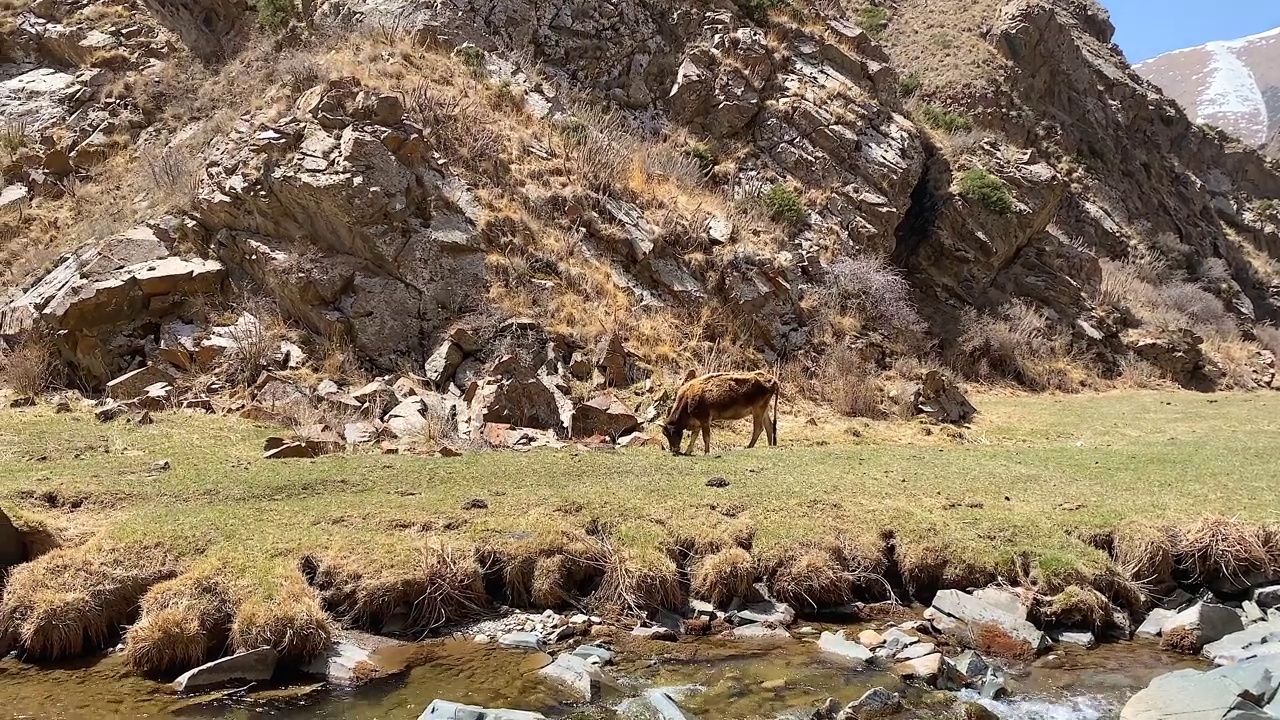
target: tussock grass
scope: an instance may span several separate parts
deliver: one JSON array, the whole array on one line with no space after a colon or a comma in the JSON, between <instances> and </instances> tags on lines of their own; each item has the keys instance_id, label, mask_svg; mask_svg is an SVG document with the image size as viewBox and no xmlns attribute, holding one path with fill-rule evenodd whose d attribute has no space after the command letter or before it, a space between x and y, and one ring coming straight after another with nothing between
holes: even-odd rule
<instances>
[{"instance_id":1,"label":"tussock grass","mask_svg":"<svg viewBox=\"0 0 1280 720\"><path fill-rule=\"evenodd\" d=\"M276 650L283 661L301 663L314 659L330 646L334 629L330 617L321 605L319 594L305 582L300 572L280 572L270 579L271 589L252 594L239 604L230 631L232 649L238 653L262 647L270 647Z\"/></svg>"},{"instance_id":2,"label":"tussock grass","mask_svg":"<svg viewBox=\"0 0 1280 720\"><path fill-rule=\"evenodd\" d=\"M1112 606L1110 601L1094 588L1072 585L1050 599L1048 605L1041 610L1045 620L1060 627L1083 629L1099 633L1112 622Z\"/></svg>"},{"instance_id":3,"label":"tussock grass","mask_svg":"<svg viewBox=\"0 0 1280 720\"><path fill-rule=\"evenodd\" d=\"M221 573L214 569L189 572L154 586L142 599L140 617L125 633L125 662L136 671L150 675L174 674L202 664L212 655L219 654L228 644L234 604L231 591Z\"/></svg>"},{"instance_id":4,"label":"tussock grass","mask_svg":"<svg viewBox=\"0 0 1280 720\"><path fill-rule=\"evenodd\" d=\"M746 597L756 579L756 568L750 553L741 548L733 547L707 556L701 559L693 570L691 578L690 596L705 600L719 607L725 607L736 597Z\"/></svg>"}]
</instances>

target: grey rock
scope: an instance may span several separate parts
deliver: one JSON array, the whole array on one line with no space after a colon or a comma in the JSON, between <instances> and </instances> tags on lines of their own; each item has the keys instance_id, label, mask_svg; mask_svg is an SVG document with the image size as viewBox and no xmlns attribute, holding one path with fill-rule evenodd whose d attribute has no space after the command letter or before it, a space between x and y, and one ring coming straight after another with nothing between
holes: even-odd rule
<instances>
[{"instance_id":1,"label":"grey rock","mask_svg":"<svg viewBox=\"0 0 1280 720\"><path fill-rule=\"evenodd\" d=\"M378 650L391 647L403 647L405 643L361 632L343 631L327 652L302 669L306 673L322 676L330 683L348 687L362 684L404 670L402 661L390 664L380 661Z\"/></svg>"},{"instance_id":2,"label":"grey rock","mask_svg":"<svg viewBox=\"0 0 1280 720\"><path fill-rule=\"evenodd\" d=\"M1059 632L1056 637L1056 641L1059 642L1081 646L1087 648L1091 648L1096 647L1097 643L1095 636L1090 632Z\"/></svg>"},{"instance_id":3,"label":"grey rock","mask_svg":"<svg viewBox=\"0 0 1280 720\"><path fill-rule=\"evenodd\" d=\"M936 646L932 643L919 642L909 646L897 653L894 659L901 662L915 659L932 654L937 651Z\"/></svg>"},{"instance_id":4,"label":"grey rock","mask_svg":"<svg viewBox=\"0 0 1280 720\"><path fill-rule=\"evenodd\" d=\"M1280 656L1265 656L1203 672L1192 669L1179 670L1157 677L1145 688L1128 701L1121 712L1121 720L1167 720L1175 717L1181 720L1259 720L1268 717L1261 708L1274 700L1280 684Z\"/></svg>"},{"instance_id":5,"label":"grey rock","mask_svg":"<svg viewBox=\"0 0 1280 720\"><path fill-rule=\"evenodd\" d=\"M572 693L574 701L593 702L598 698L603 675L596 663L572 654L562 653L551 664L538 671L541 675L567 688Z\"/></svg>"},{"instance_id":6,"label":"grey rock","mask_svg":"<svg viewBox=\"0 0 1280 720\"><path fill-rule=\"evenodd\" d=\"M651 640L668 641L673 642L677 640L677 634L669 629L664 627L638 627L632 630L631 635Z\"/></svg>"},{"instance_id":7,"label":"grey rock","mask_svg":"<svg viewBox=\"0 0 1280 720\"><path fill-rule=\"evenodd\" d=\"M732 637L736 639L791 639L790 635L784 628L774 625L763 623L753 623L732 629Z\"/></svg>"},{"instance_id":8,"label":"grey rock","mask_svg":"<svg viewBox=\"0 0 1280 720\"><path fill-rule=\"evenodd\" d=\"M1244 629L1240 616L1231 608L1202 602L1183 610L1165 623L1161 630L1162 637L1168 638L1171 632L1191 632L1191 640L1197 651L1207 645Z\"/></svg>"},{"instance_id":9,"label":"grey rock","mask_svg":"<svg viewBox=\"0 0 1280 720\"><path fill-rule=\"evenodd\" d=\"M1245 600L1242 604L1243 619L1246 624L1252 624L1265 621L1267 616L1257 604L1250 600Z\"/></svg>"},{"instance_id":10,"label":"grey rock","mask_svg":"<svg viewBox=\"0 0 1280 720\"><path fill-rule=\"evenodd\" d=\"M648 703L657 714L657 720L694 720L693 716L687 714L668 693L660 689L650 689L645 692L643 696Z\"/></svg>"},{"instance_id":11,"label":"grey rock","mask_svg":"<svg viewBox=\"0 0 1280 720\"><path fill-rule=\"evenodd\" d=\"M941 690L958 690L964 687L965 678L951 662L939 653L936 653L894 665L893 671L905 679L914 679Z\"/></svg>"},{"instance_id":12,"label":"grey rock","mask_svg":"<svg viewBox=\"0 0 1280 720\"><path fill-rule=\"evenodd\" d=\"M1260 608L1265 610L1272 608L1280 607L1280 585L1272 585L1266 587L1256 588L1250 594L1250 599Z\"/></svg>"},{"instance_id":13,"label":"grey rock","mask_svg":"<svg viewBox=\"0 0 1280 720\"><path fill-rule=\"evenodd\" d=\"M1009 695L1009 691L1007 687L1005 678L1001 674L991 673L982 679L978 686L978 690L982 697L989 699L1000 699Z\"/></svg>"},{"instance_id":14,"label":"grey rock","mask_svg":"<svg viewBox=\"0 0 1280 720\"><path fill-rule=\"evenodd\" d=\"M1174 610L1159 608L1154 608L1140 626L1136 632L1137 637L1155 638L1159 637L1163 626L1178 613Z\"/></svg>"},{"instance_id":15,"label":"grey rock","mask_svg":"<svg viewBox=\"0 0 1280 720\"><path fill-rule=\"evenodd\" d=\"M533 632L513 632L500 636L498 640L499 646L510 648L531 650L540 652L544 650L545 646L542 638L540 634Z\"/></svg>"},{"instance_id":16,"label":"grey rock","mask_svg":"<svg viewBox=\"0 0 1280 720\"><path fill-rule=\"evenodd\" d=\"M1043 633L1027 621L967 594L956 590L942 590L936 595L930 610L969 625L977 625L988 623L997 625L1012 637L1027 642L1035 653L1049 646L1049 642Z\"/></svg>"},{"instance_id":17,"label":"grey rock","mask_svg":"<svg viewBox=\"0 0 1280 720\"><path fill-rule=\"evenodd\" d=\"M656 624L677 634L681 633L683 629L683 619L677 614L665 609L659 608L656 612L653 619Z\"/></svg>"},{"instance_id":18,"label":"grey rock","mask_svg":"<svg viewBox=\"0 0 1280 720\"><path fill-rule=\"evenodd\" d=\"M575 656L602 666L610 664L615 656L615 653L607 649L593 645L581 645L570 653Z\"/></svg>"},{"instance_id":19,"label":"grey rock","mask_svg":"<svg viewBox=\"0 0 1280 720\"><path fill-rule=\"evenodd\" d=\"M866 663L871 661L874 656L872 652L857 642L845 638L845 631L841 630L837 633L823 632L819 638L818 647L821 652L837 656L842 659L855 661L859 663Z\"/></svg>"},{"instance_id":20,"label":"grey rock","mask_svg":"<svg viewBox=\"0 0 1280 720\"><path fill-rule=\"evenodd\" d=\"M893 693L882 687L875 687L865 693L857 700L851 703L837 716L837 720L868 720L893 714L901 709L901 698L898 693Z\"/></svg>"},{"instance_id":21,"label":"grey rock","mask_svg":"<svg viewBox=\"0 0 1280 720\"><path fill-rule=\"evenodd\" d=\"M966 650L951 660L954 666L967 677L974 680L981 678L987 675L990 666L982 656L975 651L971 650Z\"/></svg>"},{"instance_id":22,"label":"grey rock","mask_svg":"<svg viewBox=\"0 0 1280 720\"><path fill-rule=\"evenodd\" d=\"M769 622L782 626L790 626L795 620L796 614L792 607L784 603L778 603L771 601L749 604L746 609L736 613L736 622L743 624Z\"/></svg>"},{"instance_id":23,"label":"grey rock","mask_svg":"<svg viewBox=\"0 0 1280 720\"><path fill-rule=\"evenodd\" d=\"M989 587L975 591L971 596L1008 614L1023 620L1027 619L1028 608L1022 602L1021 598L1016 594L1004 588Z\"/></svg>"},{"instance_id":24,"label":"grey rock","mask_svg":"<svg viewBox=\"0 0 1280 720\"><path fill-rule=\"evenodd\" d=\"M232 682L257 681L269 680L273 675L278 659L278 654L273 648L263 647L216 660L183 673L172 684L179 693L216 687Z\"/></svg>"},{"instance_id":25,"label":"grey rock","mask_svg":"<svg viewBox=\"0 0 1280 720\"><path fill-rule=\"evenodd\" d=\"M1205 645L1201 652L1202 656L1220 665L1235 663L1259 656L1280 652L1280 622L1267 621L1255 624Z\"/></svg>"},{"instance_id":26,"label":"grey rock","mask_svg":"<svg viewBox=\"0 0 1280 720\"><path fill-rule=\"evenodd\" d=\"M919 638L913 635L904 632L896 628L890 628L881 635L884 642L877 652L887 657L892 657L902 650L919 642Z\"/></svg>"},{"instance_id":27,"label":"grey rock","mask_svg":"<svg viewBox=\"0 0 1280 720\"><path fill-rule=\"evenodd\" d=\"M1188 607L1196 601L1196 598L1181 588L1177 588L1171 594L1162 604L1162 608L1178 612Z\"/></svg>"},{"instance_id":28,"label":"grey rock","mask_svg":"<svg viewBox=\"0 0 1280 720\"><path fill-rule=\"evenodd\" d=\"M419 717L418 720L546 720L544 715L533 712L502 709L489 709L435 699Z\"/></svg>"}]
</instances>

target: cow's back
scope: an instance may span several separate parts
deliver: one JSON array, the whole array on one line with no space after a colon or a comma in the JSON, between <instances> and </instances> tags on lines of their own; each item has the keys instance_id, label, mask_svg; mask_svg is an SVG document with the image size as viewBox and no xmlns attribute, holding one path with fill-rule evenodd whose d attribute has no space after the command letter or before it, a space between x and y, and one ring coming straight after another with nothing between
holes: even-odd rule
<instances>
[{"instance_id":1,"label":"cow's back","mask_svg":"<svg viewBox=\"0 0 1280 720\"><path fill-rule=\"evenodd\" d=\"M736 419L748 416L752 409L770 398L776 386L776 381L762 373L712 373L694 379L685 384L678 393L678 397L683 395L689 414L696 418Z\"/></svg>"}]
</instances>

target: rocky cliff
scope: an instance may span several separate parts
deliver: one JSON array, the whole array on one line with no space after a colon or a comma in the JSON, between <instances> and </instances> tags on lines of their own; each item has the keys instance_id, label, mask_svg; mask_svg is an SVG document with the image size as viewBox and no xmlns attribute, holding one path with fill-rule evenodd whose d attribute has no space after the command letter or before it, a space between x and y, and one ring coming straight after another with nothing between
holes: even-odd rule
<instances>
[{"instance_id":1,"label":"rocky cliff","mask_svg":"<svg viewBox=\"0 0 1280 720\"><path fill-rule=\"evenodd\" d=\"M6 138L1 252L12 261L0 333L11 348L34 336L51 338L63 361L92 388L142 366L188 364L209 344L246 356L245 343L215 341L250 297L267 302L315 357L341 345L369 370L401 370L469 404L486 379L520 385L536 374L554 388L542 426L563 432L572 407L562 398L574 376L623 387L667 369L781 362L818 398L843 404L836 387L891 371L904 378L941 363L971 379L1067 390L1154 377L1204 389L1269 385L1279 341L1267 325L1280 316L1280 172L1258 152L1197 124L1125 63L1104 10L1088 0L1023 0L959 4L943 24L929 3L775 5L647 2L458 3L447 7L383 0L331 0L260 11L231 1L206 7L47 0L5 19L15 29L0 73Z\"/></svg>"}]
</instances>

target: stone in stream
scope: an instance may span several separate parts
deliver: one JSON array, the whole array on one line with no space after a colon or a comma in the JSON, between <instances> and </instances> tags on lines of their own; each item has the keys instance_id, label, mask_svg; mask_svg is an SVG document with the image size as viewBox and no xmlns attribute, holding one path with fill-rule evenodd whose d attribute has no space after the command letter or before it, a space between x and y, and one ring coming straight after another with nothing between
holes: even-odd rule
<instances>
[{"instance_id":1,"label":"stone in stream","mask_svg":"<svg viewBox=\"0 0 1280 720\"><path fill-rule=\"evenodd\" d=\"M791 625L795 620L796 615L794 609L784 603L778 603L771 601L749 604L746 609L739 611L733 615L732 622L737 625L769 622L783 627Z\"/></svg>"},{"instance_id":2,"label":"stone in stream","mask_svg":"<svg viewBox=\"0 0 1280 720\"><path fill-rule=\"evenodd\" d=\"M1271 608L1280 607L1280 585L1271 585L1271 586L1256 588L1250 594L1250 599L1261 609L1266 610Z\"/></svg>"},{"instance_id":3,"label":"stone in stream","mask_svg":"<svg viewBox=\"0 0 1280 720\"><path fill-rule=\"evenodd\" d=\"M1057 642L1076 645L1089 649L1096 647L1097 643L1095 636L1092 632L1058 632L1055 638Z\"/></svg>"},{"instance_id":4,"label":"stone in stream","mask_svg":"<svg viewBox=\"0 0 1280 720\"><path fill-rule=\"evenodd\" d=\"M1230 607L1200 602L1179 613L1165 623L1161 629L1162 647L1184 653L1193 654L1199 652L1204 646L1244 629L1240 616Z\"/></svg>"},{"instance_id":5,"label":"stone in stream","mask_svg":"<svg viewBox=\"0 0 1280 720\"><path fill-rule=\"evenodd\" d=\"M631 635L651 640L675 642L678 639L676 633L665 627L638 627L632 630Z\"/></svg>"},{"instance_id":6,"label":"stone in stream","mask_svg":"<svg viewBox=\"0 0 1280 720\"><path fill-rule=\"evenodd\" d=\"M928 643L920 642L909 646L899 652L894 656L894 660L901 662L917 659L934 653L937 651L934 643Z\"/></svg>"},{"instance_id":7,"label":"stone in stream","mask_svg":"<svg viewBox=\"0 0 1280 720\"><path fill-rule=\"evenodd\" d=\"M575 656L602 666L607 665L611 663L615 655L612 651L598 646L588 644L580 646L570 653Z\"/></svg>"},{"instance_id":8,"label":"stone in stream","mask_svg":"<svg viewBox=\"0 0 1280 720\"><path fill-rule=\"evenodd\" d=\"M476 706L465 705L443 700L435 699L419 717L418 720L547 720L544 715L534 712L503 709L488 709Z\"/></svg>"},{"instance_id":9,"label":"stone in stream","mask_svg":"<svg viewBox=\"0 0 1280 720\"><path fill-rule=\"evenodd\" d=\"M1028 644L1033 652L1039 652L1048 646L1049 642L1045 635L1028 621L1008 612L1004 609L957 590L941 590L935 597L930 610L933 617L926 615L937 627L939 622L948 627L940 628L945 632L952 632L957 628L966 626L971 633L981 626L986 625L998 628L1010 637ZM942 619L947 617L954 622L949 623Z\"/></svg>"},{"instance_id":10,"label":"stone in stream","mask_svg":"<svg viewBox=\"0 0 1280 720\"><path fill-rule=\"evenodd\" d=\"M1140 626L1136 632L1137 637L1155 638L1159 637L1164 624L1177 615L1177 611L1161 608L1155 608L1149 614Z\"/></svg>"},{"instance_id":11,"label":"stone in stream","mask_svg":"<svg viewBox=\"0 0 1280 720\"><path fill-rule=\"evenodd\" d=\"M762 639L769 639L773 640L790 639L790 634L783 628L770 623L762 623L758 622L737 627L732 630L732 637L736 639L747 639L751 640Z\"/></svg>"},{"instance_id":12,"label":"stone in stream","mask_svg":"<svg viewBox=\"0 0 1280 720\"><path fill-rule=\"evenodd\" d=\"M1192 669L1179 670L1159 676L1127 702L1121 713L1121 720L1169 720L1175 718L1190 720L1261 720L1271 718L1262 708L1274 700L1280 687L1280 656L1264 656L1204 672Z\"/></svg>"},{"instance_id":13,"label":"stone in stream","mask_svg":"<svg viewBox=\"0 0 1280 720\"><path fill-rule=\"evenodd\" d=\"M997 700L1009 695L1005 679L1002 675L992 672L987 675L978 685L978 690L983 698Z\"/></svg>"},{"instance_id":14,"label":"stone in stream","mask_svg":"<svg viewBox=\"0 0 1280 720\"><path fill-rule=\"evenodd\" d=\"M956 715L960 720L999 720L999 716L994 712L978 702L970 701L966 701L957 706Z\"/></svg>"},{"instance_id":15,"label":"stone in stream","mask_svg":"<svg viewBox=\"0 0 1280 720\"><path fill-rule=\"evenodd\" d=\"M891 628L882 635L884 643L875 653L882 657L892 657L904 649L919 642L919 638L913 635L908 634L896 628Z\"/></svg>"},{"instance_id":16,"label":"stone in stream","mask_svg":"<svg viewBox=\"0 0 1280 720\"><path fill-rule=\"evenodd\" d=\"M539 671L543 676L567 688L573 693L575 701L593 702L598 698L601 684L604 678L597 664L575 655L563 652L550 664Z\"/></svg>"},{"instance_id":17,"label":"stone in stream","mask_svg":"<svg viewBox=\"0 0 1280 720\"><path fill-rule=\"evenodd\" d=\"M941 690L959 690L963 688L965 678L953 664L939 653L935 653L930 655L900 663L894 666L893 671L905 679L914 679Z\"/></svg>"},{"instance_id":18,"label":"stone in stream","mask_svg":"<svg viewBox=\"0 0 1280 720\"><path fill-rule=\"evenodd\" d=\"M1027 620L1028 609L1017 594L1003 588L987 587L976 591L971 595L978 600L1021 620Z\"/></svg>"},{"instance_id":19,"label":"stone in stream","mask_svg":"<svg viewBox=\"0 0 1280 720\"><path fill-rule=\"evenodd\" d=\"M328 651L303 668L303 672L324 677L330 683L349 687L366 683L373 680L393 674L406 668L403 662L387 663L380 661L377 651L388 648L406 647L405 643L369 634L351 631L344 631L339 633Z\"/></svg>"},{"instance_id":20,"label":"stone in stream","mask_svg":"<svg viewBox=\"0 0 1280 720\"><path fill-rule=\"evenodd\" d=\"M967 650L952 659L952 664L963 674L968 678L972 680L977 680L987 675L988 671L991 667L982 656L975 651L971 650Z\"/></svg>"},{"instance_id":21,"label":"stone in stream","mask_svg":"<svg viewBox=\"0 0 1280 720\"><path fill-rule=\"evenodd\" d=\"M509 648L530 650L542 652L545 648L542 638L538 633L532 632L513 632L502 635L498 640L499 646Z\"/></svg>"},{"instance_id":22,"label":"stone in stream","mask_svg":"<svg viewBox=\"0 0 1280 720\"><path fill-rule=\"evenodd\" d=\"M1267 616L1256 603L1250 600L1244 600L1241 607L1243 619L1246 624L1252 624L1262 622L1266 620Z\"/></svg>"},{"instance_id":23,"label":"stone in stream","mask_svg":"<svg viewBox=\"0 0 1280 720\"><path fill-rule=\"evenodd\" d=\"M1280 622L1269 621L1254 624L1238 632L1233 633L1207 645L1201 650L1201 655L1219 665L1233 664L1264 655L1272 655L1280 653Z\"/></svg>"},{"instance_id":24,"label":"stone in stream","mask_svg":"<svg viewBox=\"0 0 1280 720\"><path fill-rule=\"evenodd\" d=\"M845 638L843 629L835 634L825 630L819 638L818 647L821 652L837 656L842 659L855 661L860 664L870 662L874 655L870 650L858 643Z\"/></svg>"},{"instance_id":25,"label":"stone in stream","mask_svg":"<svg viewBox=\"0 0 1280 720\"><path fill-rule=\"evenodd\" d=\"M212 688L232 682L259 681L269 680L273 675L278 659L278 654L273 648L263 647L257 649L218 659L182 674L173 683L174 688L180 692L193 691Z\"/></svg>"},{"instance_id":26,"label":"stone in stream","mask_svg":"<svg viewBox=\"0 0 1280 720\"><path fill-rule=\"evenodd\" d=\"M657 720L695 720L692 716L686 714L668 693L660 689L652 689L644 692L643 697L657 714Z\"/></svg>"},{"instance_id":27,"label":"stone in stream","mask_svg":"<svg viewBox=\"0 0 1280 720\"><path fill-rule=\"evenodd\" d=\"M836 720L869 720L894 714L901 709L901 697L896 693L892 693L882 687L875 687L865 693L857 700L849 704L836 716Z\"/></svg>"},{"instance_id":28,"label":"stone in stream","mask_svg":"<svg viewBox=\"0 0 1280 720\"><path fill-rule=\"evenodd\" d=\"M858 643L869 649L873 650L885 644L885 639L881 634L872 629L868 629L860 632L857 639Z\"/></svg>"}]
</instances>

